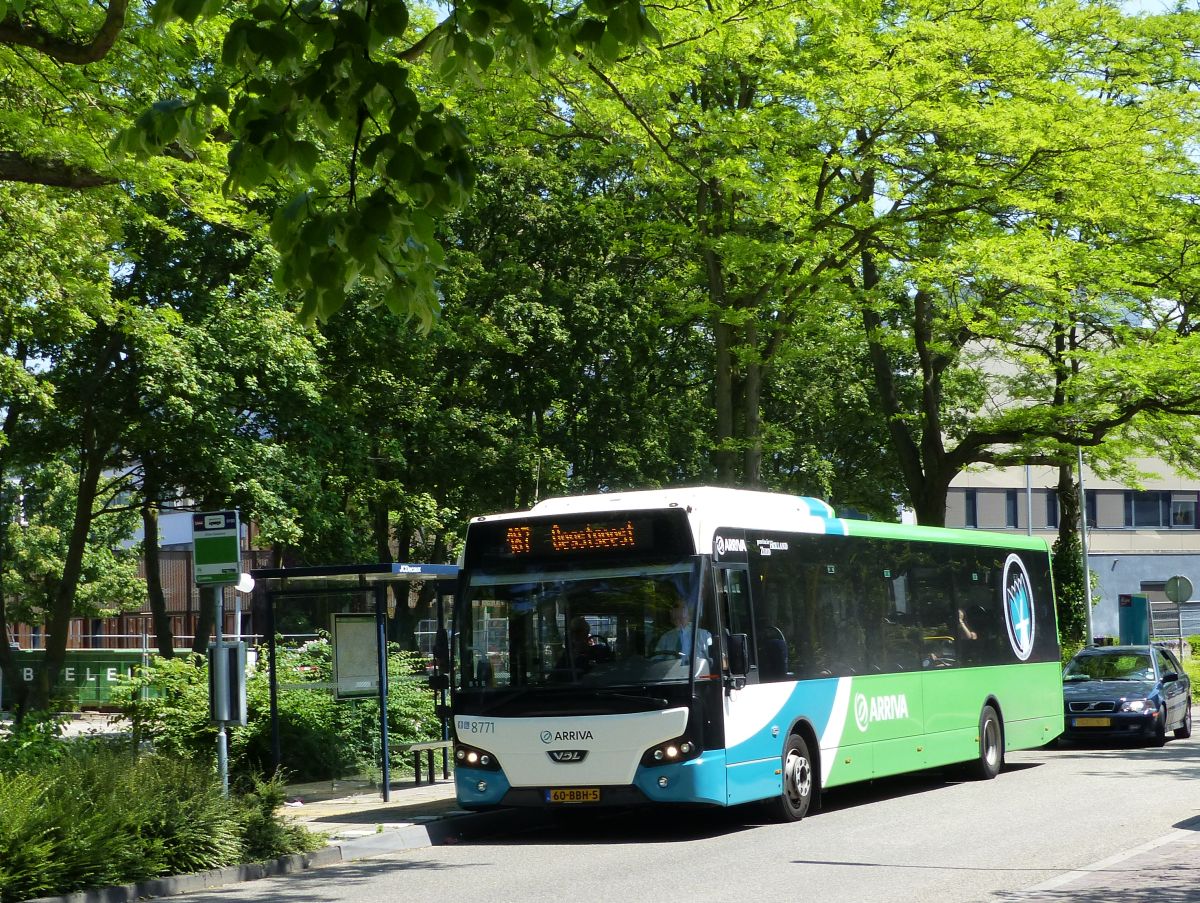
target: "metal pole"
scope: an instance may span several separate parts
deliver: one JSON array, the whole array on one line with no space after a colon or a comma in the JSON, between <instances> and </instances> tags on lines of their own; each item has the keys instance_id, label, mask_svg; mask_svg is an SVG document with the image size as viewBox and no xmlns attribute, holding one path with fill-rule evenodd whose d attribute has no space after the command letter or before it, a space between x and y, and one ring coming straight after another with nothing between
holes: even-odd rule
<instances>
[{"instance_id":1,"label":"metal pole","mask_svg":"<svg viewBox=\"0 0 1200 903\"><path fill-rule=\"evenodd\" d=\"M143 616L139 619L141 626L141 645L142 643L141 658L143 677L146 673L149 665L148 640L147 616ZM148 686L143 682L139 692L139 698L144 702L148 697Z\"/></svg>"},{"instance_id":2,"label":"metal pole","mask_svg":"<svg viewBox=\"0 0 1200 903\"><path fill-rule=\"evenodd\" d=\"M212 594L215 626L214 631L215 648L213 661L214 703L214 715L217 722L217 747L218 769L223 795L228 796L229 791L228 768L228 752L226 726L229 716L229 687L228 660L224 646L223 625L224 614L223 605L223 585L206 587Z\"/></svg>"},{"instance_id":3,"label":"metal pole","mask_svg":"<svg viewBox=\"0 0 1200 903\"><path fill-rule=\"evenodd\" d=\"M380 721L382 797L384 802L390 802L390 773L387 701L388 703L386 625L385 614L387 585L380 582L375 588L375 611L377 632Z\"/></svg>"},{"instance_id":4,"label":"metal pole","mask_svg":"<svg viewBox=\"0 0 1200 903\"><path fill-rule=\"evenodd\" d=\"M269 590L266 594L267 613L266 618L266 627L268 638L269 700L272 760L274 773L278 773L282 763L280 729L278 707L278 693L276 663L275 593Z\"/></svg>"},{"instance_id":5,"label":"metal pole","mask_svg":"<svg viewBox=\"0 0 1200 903\"><path fill-rule=\"evenodd\" d=\"M1027 512L1027 535L1033 536L1033 496L1031 472L1031 465L1025 464L1026 490Z\"/></svg>"},{"instance_id":6,"label":"metal pole","mask_svg":"<svg viewBox=\"0 0 1200 903\"><path fill-rule=\"evenodd\" d=\"M1092 603L1090 573L1088 557L1087 508L1081 445L1077 446L1078 477L1080 514L1080 529L1082 553L1083 579L1085 594L1085 612L1086 624L1085 645L1090 645L1094 642L1092 620Z\"/></svg>"}]
</instances>

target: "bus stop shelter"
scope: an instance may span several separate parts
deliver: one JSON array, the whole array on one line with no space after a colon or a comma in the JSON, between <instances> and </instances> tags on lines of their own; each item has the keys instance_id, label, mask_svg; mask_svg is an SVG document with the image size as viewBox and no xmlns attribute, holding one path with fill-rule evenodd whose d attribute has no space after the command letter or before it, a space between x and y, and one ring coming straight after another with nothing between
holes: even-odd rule
<instances>
[{"instance_id":1,"label":"bus stop shelter","mask_svg":"<svg viewBox=\"0 0 1200 903\"><path fill-rule=\"evenodd\" d=\"M446 598L454 594L459 570L455 565L396 563L252 570L255 604L265 619L268 661L272 761L276 770L282 763L279 714L279 681L277 669L277 637L298 627L329 629L333 645L335 673L332 683L306 685L305 689L326 689L342 697L376 695L380 707L379 730L382 795L385 802L390 800L387 653L391 617L414 583L421 583L433 591L433 629L426 631L417 646L431 658L430 684L443 741L448 740L448 676L444 673ZM307 624L298 623L294 615L299 602L304 602Z\"/></svg>"}]
</instances>

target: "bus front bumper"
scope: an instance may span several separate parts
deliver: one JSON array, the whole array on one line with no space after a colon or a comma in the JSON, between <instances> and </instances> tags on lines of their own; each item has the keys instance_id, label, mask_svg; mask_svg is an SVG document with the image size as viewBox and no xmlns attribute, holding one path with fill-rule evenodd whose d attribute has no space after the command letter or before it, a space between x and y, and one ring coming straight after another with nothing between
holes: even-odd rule
<instances>
[{"instance_id":1,"label":"bus front bumper","mask_svg":"<svg viewBox=\"0 0 1200 903\"><path fill-rule=\"evenodd\" d=\"M628 807L659 803L725 805L728 801L723 753L710 751L699 758L683 763L653 767L639 766L631 785L591 785L575 782L535 787L513 787L502 771L456 767L455 776L457 800L462 808L472 810L503 807L544 808L549 809L607 807Z\"/></svg>"}]
</instances>

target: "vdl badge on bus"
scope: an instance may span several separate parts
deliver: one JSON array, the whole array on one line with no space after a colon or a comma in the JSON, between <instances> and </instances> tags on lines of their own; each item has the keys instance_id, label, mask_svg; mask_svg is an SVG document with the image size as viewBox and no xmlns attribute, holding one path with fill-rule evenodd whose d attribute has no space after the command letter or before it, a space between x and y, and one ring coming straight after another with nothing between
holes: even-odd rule
<instances>
[{"instance_id":1,"label":"vdl badge on bus","mask_svg":"<svg viewBox=\"0 0 1200 903\"><path fill-rule=\"evenodd\" d=\"M547 500L529 511L475 518L468 529L454 613L452 663L457 797L464 809L587 803L600 807L666 803L725 806L762 801L782 820L797 820L820 803L822 792L839 785L954 763L968 763L981 779L997 775L1007 751L1044 745L1063 730L1061 679L1047 544L1041 538L840 519L819 499L700 486ZM487 733L466 727L486 723Z\"/></svg>"}]
</instances>

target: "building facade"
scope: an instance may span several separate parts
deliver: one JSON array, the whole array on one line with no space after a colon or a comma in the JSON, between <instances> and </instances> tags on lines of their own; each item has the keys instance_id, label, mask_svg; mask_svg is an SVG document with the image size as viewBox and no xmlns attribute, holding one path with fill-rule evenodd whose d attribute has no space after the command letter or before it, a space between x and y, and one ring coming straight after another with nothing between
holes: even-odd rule
<instances>
[{"instance_id":1,"label":"building facade","mask_svg":"<svg viewBox=\"0 0 1200 903\"><path fill-rule=\"evenodd\" d=\"M1138 469L1159 475L1146 478L1138 489L1100 478L1085 468L1084 479L1089 569L1093 572L1093 635L1118 636L1118 601L1120 594L1145 593L1153 602L1166 602L1165 582L1174 575L1186 576L1200 589L1200 481L1183 478L1162 464L1146 461ZM1043 534L1051 544L1057 537L1060 514L1055 490L1059 473L1052 467L985 468L960 474L952 483L947 501L946 527Z\"/></svg>"}]
</instances>

